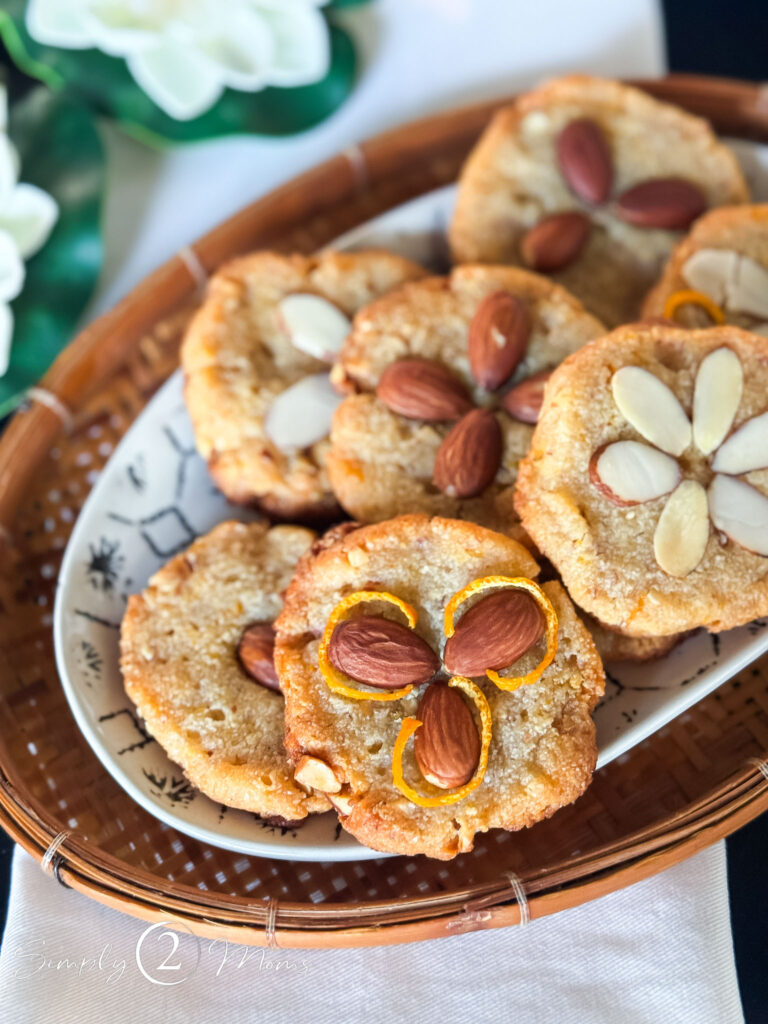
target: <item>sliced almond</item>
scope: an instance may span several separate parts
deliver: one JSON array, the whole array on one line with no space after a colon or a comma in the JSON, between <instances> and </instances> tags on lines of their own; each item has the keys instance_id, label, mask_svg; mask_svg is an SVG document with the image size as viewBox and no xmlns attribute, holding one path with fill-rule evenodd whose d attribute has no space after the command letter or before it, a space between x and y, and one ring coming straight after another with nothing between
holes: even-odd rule
<instances>
[{"instance_id":1,"label":"sliced almond","mask_svg":"<svg viewBox=\"0 0 768 1024\"><path fill-rule=\"evenodd\" d=\"M351 328L351 321L337 306L316 294L296 293L285 297L278 305L279 314L293 345L301 351L319 360L330 363L334 362Z\"/></svg>"},{"instance_id":2,"label":"sliced almond","mask_svg":"<svg viewBox=\"0 0 768 1024\"><path fill-rule=\"evenodd\" d=\"M735 543L757 555L768 556L768 497L744 481L717 474L709 487L709 508L714 525Z\"/></svg>"},{"instance_id":3,"label":"sliced almond","mask_svg":"<svg viewBox=\"0 0 768 1024\"><path fill-rule=\"evenodd\" d=\"M759 317L768 317L768 270L761 264L747 256L741 255L738 260L735 278L732 282L727 299L727 304L731 309Z\"/></svg>"},{"instance_id":4,"label":"sliced almond","mask_svg":"<svg viewBox=\"0 0 768 1024\"><path fill-rule=\"evenodd\" d=\"M658 522L654 536L654 552L658 564L666 573L677 578L683 578L688 575L699 565L706 549L709 536L709 514L706 490L697 481L684 480L676 489L667 501Z\"/></svg>"},{"instance_id":5,"label":"sliced almond","mask_svg":"<svg viewBox=\"0 0 768 1024\"><path fill-rule=\"evenodd\" d=\"M589 473L591 482L607 499L620 506L629 506L654 500L672 491L680 483L681 472L677 461L659 450L639 442L629 440L616 442L599 449L590 460Z\"/></svg>"},{"instance_id":6,"label":"sliced almond","mask_svg":"<svg viewBox=\"0 0 768 1024\"><path fill-rule=\"evenodd\" d=\"M327 793L338 793L341 789L341 785L330 766L322 760L305 754L300 759L294 771L294 777L297 783L309 789L315 789Z\"/></svg>"},{"instance_id":7,"label":"sliced almond","mask_svg":"<svg viewBox=\"0 0 768 1024\"><path fill-rule=\"evenodd\" d=\"M696 446L702 454L708 454L720 445L731 427L741 399L743 384L743 372L741 362L734 352L724 347L712 352L701 362L696 378L693 403L693 438Z\"/></svg>"},{"instance_id":8,"label":"sliced almond","mask_svg":"<svg viewBox=\"0 0 768 1024\"><path fill-rule=\"evenodd\" d=\"M768 468L768 411L747 421L724 442L717 452L712 462L714 472L738 475Z\"/></svg>"},{"instance_id":9,"label":"sliced almond","mask_svg":"<svg viewBox=\"0 0 768 1024\"><path fill-rule=\"evenodd\" d=\"M682 277L691 288L706 295L722 307L726 303L728 283L735 277L738 260L738 254L730 250L706 248L694 252L685 263L681 270Z\"/></svg>"},{"instance_id":10,"label":"sliced almond","mask_svg":"<svg viewBox=\"0 0 768 1024\"><path fill-rule=\"evenodd\" d=\"M343 399L334 391L327 372L304 377L277 396L266 417L264 426L267 437L283 452L290 453L311 446L326 437L329 433L334 412Z\"/></svg>"},{"instance_id":11,"label":"sliced almond","mask_svg":"<svg viewBox=\"0 0 768 1024\"><path fill-rule=\"evenodd\" d=\"M343 816L348 816L352 811L354 804L353 800L349 796L338 794L336 794L329 797L330 802L337 813Z\"/></svg>"},{"instance_id":12,"label":"sliced almond","mask_svg":"<svg viewBox=\"0 0 768 1024\"><path fill-rule=\"evenodd\" d=\"M678 457L690 445L692 434L690 422L679 401L670 389L650 371L638 366L626 366L618 370L612 377L612 389L615 402L623 416L645 439L667 453Z\"/></svg>"}]
</instances>

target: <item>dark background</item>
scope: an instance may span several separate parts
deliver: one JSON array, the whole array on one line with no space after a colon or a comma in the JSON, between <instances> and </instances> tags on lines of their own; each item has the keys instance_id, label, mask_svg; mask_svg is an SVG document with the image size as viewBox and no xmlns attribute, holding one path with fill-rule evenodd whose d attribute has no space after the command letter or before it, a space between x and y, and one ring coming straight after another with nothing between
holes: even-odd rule
<instances>
[{"instance_id":1,"label":"dark background","mask_svg":"<svg viewBox=\"0 0 768 1024\"><path fill-rule=\"evenodd\" d=\"M668 62L670 70L713 74L768 82L768 0L663 0L667 37ZM765 895L765 865L768 860L768 814L727 839L729 891L736 961L746 1024L767 1024L768 1015L768 900ZM4 925L10 873L12 843L0 829L0 928ZM674 987L674 963L670 963L670 985ZM0 49L0 64L7 63Z\"/></svg>"}]
</instances>

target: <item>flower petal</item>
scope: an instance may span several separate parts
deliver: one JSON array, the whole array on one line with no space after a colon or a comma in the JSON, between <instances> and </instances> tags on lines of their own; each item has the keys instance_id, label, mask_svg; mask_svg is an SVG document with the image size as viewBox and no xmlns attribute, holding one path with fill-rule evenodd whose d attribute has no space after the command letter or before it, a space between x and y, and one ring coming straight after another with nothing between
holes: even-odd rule
<instances>
[{"instance_id":1,"label":"flower petal","mask_svg":"<svg viewBox=\"0 0 768 1024\"><path fill-rule=\"evenodd\" d=\"M26 28L33 39L43 44L70 49L81 49L93 46L94 42L88 27L85 9L77 0L29 0L26 12Z\"/></svg>"},{"instance_id":2,"label":"flower petal","mask_svg":"<svg viewBox=\"0 0 768 1024\"><path fill-rule=\"evenodd\" d=\"M330 42L328 26L322 14L316 9L294 3L284 4L279 7L259 2L257 6L261 15L271 31L273 39L273 57L267 80L272 84L291 87L318 81L328 73L330 62Z\"/></svg>"},{"instance_id":3,"label":"flower petal","mask_svg":"<svg viewBox=\"0 0 768 1024\"><path fill-rule=\"evenodd\" d=\"M165 12L160 4L154 6L150 4L143 10L122 0L90 0L83 18L94 45L111 56L126 57L142 49L155 47L160 41L162 32L172 16Z\"/></svg>"},{"instance_id":4,"label":"flower petal","mask_svg":"<svg viewBox=\"0 0 768 1024\"><path fill-rule=\"evenodd\" d=\"M657 377L646 369L635 366L626 366L618 370L612 377L612 389L615 402L624 417L645 439L667 453L678 457L690 445L692 434L690 422L679 401L670 389Z\"/></svg>"},{"instance_id":5,"label":"flower petal","mask_svg":"<svg viewBox=\"0 0 768 1024\"><path fill-rule=\"evenodd\" d=\"M343 399L333 389L327 372L304 377L278 395L268 412L265 422L265 433L281 451L290 452L305 448L325 438L329 433L334 412Z\"/></svg>"},{"instance_id":6,"label":"flower petal","mask_svg":"<svg viewBox=\"0 0 768 1024\"><path fill-rule=\"evenodd\" d=\"M711 517L715 526L738 545L758 555L768 556L768 497L750 485L740 480L718 474L714 478L709 489L709 505Z\"/></svg>"},{"instance_id":7,"label":"flower petal","mask_svg":"<svg viewBox=\"0 0 768 1024\"><path fill-rule=\"evenodd\" d=\"M759 470L768 469L768 411L747 421L725 441L717 452L712 462L712 468L716 472L732 475L739 475Z\"/></svg>"},{"instance_id":8,"label":"flower petal","mask_svg":"<svg viewBox=\"0 0 768 1024\"><path fill-rule=\"evenodd\" d=\"M0 209L2 209L4 200L12 191L17 183L20 166L20 160L17 150L6 134L0 134Z\"/></svg>"},{"instance_id":9,"label":"flower petal","mask_svg":"<svg viewBox=\"0 0 768 1024\"><path fill-rule=\"evenodd\" d=\"M12 237L6 231L0 231L0 303L12 300L19 294L23 286L25 274L24 264L20 257L16 244Z\"/></svg>"},{"instance_id":10,"label":"flower petal","mask_svg":"<svg viewBox=\"0 0 768 1024\"><path fill-rule=\"evenodd\" d=\"M657 562L664 572L677 578L682 578L690 574L699 564L705 552L709 537L709 512L706 492L700 483L692 480L684 480L670 496L663 509L654 534L654 552Z\"/></svg>"},{"instance_id":11,"label":"flower petal","mask_svg":"<svg viewBox=\"0 0 768 1024\"><path fill-rule=\"evenodd\" d=\"M231 13L217 19L217 24L195 40L195 51L211 63L214 72L227 86L253 92L267 85L270 68L274 60L275 49L269 27L264 19L252 12L242 11Z\"/></svg>"},{"instance_id":12,"label":"flower petal","mask_svg":"<svg viewBox=\"0 0 768 1024\"><path fill-rule=\"evenodd\" d=\"M55 200L45 191L34 185L23 183L15 187L5 202L0 202L0 230L7 232L14 240L22 258L26 260L35 254L45 243L58 218L58 206Z\"/></svg>"},{"instance_id":13,"label":"flower petal","mask_svg":"<svg viewBox=\"0 0 768 1024\"><path fill-rule=\"evenodd\" d=\"M13 316L12 311L8 305L4 303L0 303L0 377L4 376L7 371L9 363L13 329Z\"/></svg>"},{"instance_id":14,"label":"flower petal","mask_svg":"<svg viewBox=\"0 0 768 1024\"><path fill-rule=\"evenodd\" d=\"M129 70L139 85L158 106L170 116L178 120L189 120L202 114L218 100L222 90L221 80L207 61L177 43L166 42L131 56L127 61Z\"/></svg>"},{"instance_id":15,"label":"flower petal","mask_svg":"<svg viewBox=\"0 0 768 1024\"><path fill-rule=\"evenodd\" d=\"M740 360L732 350L724 347L710 353L700 364L695 383L693 405L693 433L694 443L701 453L707 455L720 445L732 426L741 398L743 386L743 372Z\"/></svg>"}]
</instances>

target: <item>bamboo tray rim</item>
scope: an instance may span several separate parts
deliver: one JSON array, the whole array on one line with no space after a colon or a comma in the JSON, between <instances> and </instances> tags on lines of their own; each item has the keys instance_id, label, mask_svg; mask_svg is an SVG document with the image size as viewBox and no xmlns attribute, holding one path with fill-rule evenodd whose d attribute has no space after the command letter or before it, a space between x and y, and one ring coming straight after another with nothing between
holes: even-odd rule
<instances>
[{"instance_id":1,"label":"bamboo tray rim","mask_svg":"<svg viewBox=\"0 0 768 1024\"><path fill-rule=\"evenodd\" d=\"M457 123L456 134L468 137L497 108L513 98L505 98L449 111L392 129L324 162L249 205L149 274L117 305L85 328L63 351L0 439L0 552L12 543L11 524L36 468L61 430L67 428L76 412L128 360L144 329L197 295L202 280L244 243L256 224L264 237L284 226L277 220L282 203L291 202L297 223L305 211L331 206L348 187L364 190L367 171L377 156L380 175L387 172L380 158L390 150L417 158L423 147ZM58 821L24 791L0 747L0 825L60 881L102 902L147 920L169 920L171 916L217 936L228 929L237 941L312 946L321 934L325 945L349 946L435 937L477 927L494 927L521 922L521 909L511 889L478 894L478 888L445 894L445 913L422 919L349 927L349 919L392 908L392 901L325 902L316 906L281 900L278 924L268 935L270 907L257 900L244 910L242 898L207 894L191 886L173 882L174 893L155 875L129 864L68 832L62 840ZM601 847L591 853L600 870L591 866L549 891L532 885L528 901L533 918L574 905L648 876L696 852L768 809L768 766L760 761L748 764L705 799L701 815L675 831L643 839L642 833L623 836L622 849L609 856ZM732 124L736 137L768 139L768 88L750 83L689 75L672 75L659 79L632 81L655 95L699 109L706 105L713 118ZM397 905L405 912L436 903L434 894L406 899ZM315 185L338 181L319 201L309 199ZM291 925L293 914L308 911L320 923ZM212 902L224 920L210 922L203 913ZM23 468L19 464L19 451L26 453ZM52 857L51 843L62 842Z\"/></svg>"}]
</instances>

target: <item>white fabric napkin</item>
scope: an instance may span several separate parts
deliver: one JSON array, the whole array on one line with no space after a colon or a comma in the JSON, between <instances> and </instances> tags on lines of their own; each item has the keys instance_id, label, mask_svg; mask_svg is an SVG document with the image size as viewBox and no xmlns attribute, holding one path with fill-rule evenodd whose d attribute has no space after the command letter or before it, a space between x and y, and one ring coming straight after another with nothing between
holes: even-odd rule
<instances>
[{"instance_id":1,"label":"white fabric napkin","mask_svg":"<svg viewBox=\"0 0 768 1024\"><path fill-rule=\"evenodd\" d=\"M8 922L0 960L0 1019L10 1023L197 1021L356 1022L503 1020L625 1024L666 1021L725 1024L741 1021L728 914L723 844L660 876L586 906L520 928L464 935L424 944L359 950L269 951L212 944L183 935L177 948L161 928L146 935L138 956L151 982L139 969L135 953L145 925L61 888L24 853L16 852ZM654 75L663 72L663 44L657 0L541 0L527 4L498 0L379 0L340 15L363 53L364 70L354 94L335 116L311 131L290 139L233 138L157 153L105 126L111 173L105 213L106 270L91 314L104 311L159 263L249 201L346 146L409 119L527 87L553 74L575 70L626 76ZM179 985L161 986L156 980L179 980Z\"/></svg>"},{"instance_id":2,"label":"white fabric napkin","mask_svg":"<svg viewBox=\"0 0 768 1024\"><path fill-rule=\"evenodd\" d=\"M743 1020L735 975L728 907L724 843L720 843L662 874L578 908L519 927L460 935L425 943L351 950L267 950L181 936L176 949L162 926L147 934L147 925L64 889L26 854L16 850L9 915L0 958L0 1019L9 1024L117 1024L161 1020L168 1024L194 1024L201 1021L272 1024L388 1024L409 1020L420 1024L510 1020L518 1024L662 1024L738 1024Z\"/></svg>"}]
</instances>

